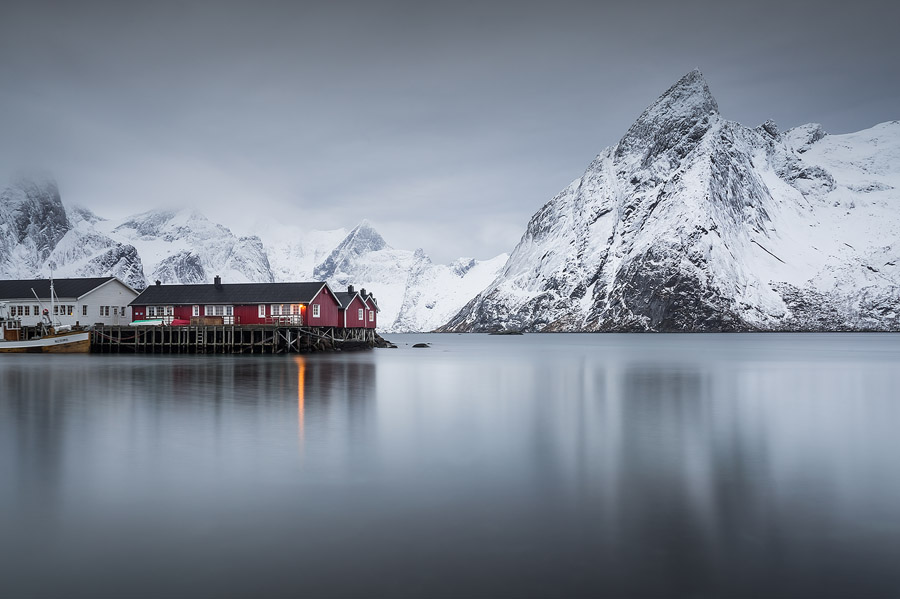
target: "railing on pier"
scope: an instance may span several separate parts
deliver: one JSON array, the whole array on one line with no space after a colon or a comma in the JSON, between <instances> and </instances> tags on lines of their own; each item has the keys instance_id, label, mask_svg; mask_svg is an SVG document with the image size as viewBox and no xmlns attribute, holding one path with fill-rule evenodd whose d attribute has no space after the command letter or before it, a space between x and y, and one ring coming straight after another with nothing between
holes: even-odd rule
<instances>
[{"instance_id":1,"label":"railing on pier","mask_svg":"<svg viewBox=\"0 0 900 599\"><path fill-rule=\"evenodd\" d=\"M143 326L94 326L92 338L92 351L100 353L142 353L259 354L300 353L341 349L360 349L374 346L375 334L373 329L355 328L254 325L224 325Z\"/></svg>"}]
</instances>

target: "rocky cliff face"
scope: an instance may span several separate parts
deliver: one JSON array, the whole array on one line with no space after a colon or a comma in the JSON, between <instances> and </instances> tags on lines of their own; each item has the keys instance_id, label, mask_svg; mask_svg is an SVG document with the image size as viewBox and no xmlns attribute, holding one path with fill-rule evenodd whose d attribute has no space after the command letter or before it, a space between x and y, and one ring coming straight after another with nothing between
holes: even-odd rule
<instances>
[{"instance_id":1,"label":"rocky cliff face","mask_svg":"<svg viewBox=\"0 0 900 599\"><path fill-rule=\"evenodd\" d=\"M583 174L536 213L500 275L441 329L451 331L514 329L557 331L900 330L900 250L897 246L900 221L900 123L887 123L853 135L828 136L815 124L780 133L772 121L752 129L724 119L699 70L690 72L647 108L616 145L603 151Z\"/></svg>"},{"instance_id":2,"label":"rocky cliff face","mask_svg":"<svg viewBox=\"0 0 900 599\"><path fill-rule=\"evenodd\" d=\"M20 175L14 178L9 186L0 193L0 273L37 269L47 259L53 249L70 229L70 224L55 181L51 178L43 175L30 177Z\"/></svg>"}]
</instances>

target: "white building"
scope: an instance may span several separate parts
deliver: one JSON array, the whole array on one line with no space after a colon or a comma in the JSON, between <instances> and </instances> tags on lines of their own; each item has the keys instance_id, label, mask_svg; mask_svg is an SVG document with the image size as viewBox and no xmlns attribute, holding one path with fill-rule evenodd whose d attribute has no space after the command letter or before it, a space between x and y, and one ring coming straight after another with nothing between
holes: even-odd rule
<instances>
[{"instance_id":1,"label":"white building","mask_svg":"<svg viewBox=\"0 0 900 599\"><path fill-rule=\"evenodd\" d=\"M139 293L114 277L88 278L53 279L55 295L51 309L50 292L50 281L46 279L18 280L0 280L0 302L8 303L8 313L10 317L21 319L23 325L32 326L38 323L44 310L48 310L54 323L85 326L100 323L110 325L127 324L131 321L129 304Z\"/></svg>"}]
</instances>

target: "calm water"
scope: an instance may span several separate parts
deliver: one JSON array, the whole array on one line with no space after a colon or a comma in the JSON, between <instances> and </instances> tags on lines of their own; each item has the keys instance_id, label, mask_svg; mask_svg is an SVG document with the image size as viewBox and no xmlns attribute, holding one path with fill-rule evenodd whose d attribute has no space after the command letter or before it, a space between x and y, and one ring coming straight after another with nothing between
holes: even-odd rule
<instances>
[{"instance_id":1,"label":"calm water","mask_svg":"<svg viewBox=\"0 0 900 599\"><path fill-rule=\"evenodd\" d=\"M522 337L397 335L401 349L317 356L0 356L0 596L296 595L319 596L495 596L900 597L900 335L527 335ZM411 349L421 339L433 343L430 349Z\"/></svg>"}]
</instances>

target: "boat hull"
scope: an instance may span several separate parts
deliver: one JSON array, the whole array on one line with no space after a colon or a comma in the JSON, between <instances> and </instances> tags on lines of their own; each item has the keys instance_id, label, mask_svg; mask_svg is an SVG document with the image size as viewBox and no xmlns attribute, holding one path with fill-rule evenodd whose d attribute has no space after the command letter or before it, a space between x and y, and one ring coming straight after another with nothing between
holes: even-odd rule
<instances>
[{"instance_id":1,"label":"boat hull","mask_svg":"<svg viewBox=\"0 0 900 599\"><path fill-rule=\"evenodd\" d=\"M72 332L48 336L25 341L6 341L0 340L0 353L88 353L90 349L90 332Z\"/></svg>"}]
</instances>

